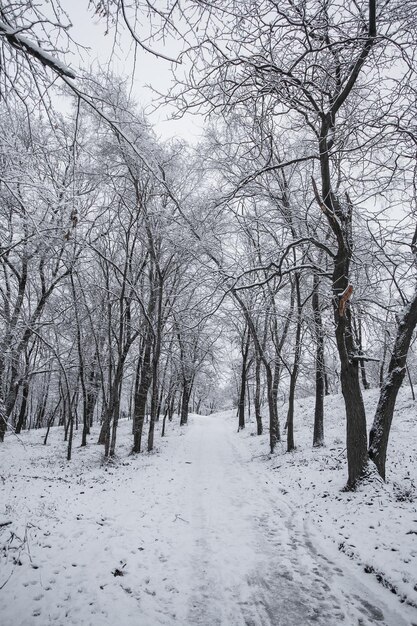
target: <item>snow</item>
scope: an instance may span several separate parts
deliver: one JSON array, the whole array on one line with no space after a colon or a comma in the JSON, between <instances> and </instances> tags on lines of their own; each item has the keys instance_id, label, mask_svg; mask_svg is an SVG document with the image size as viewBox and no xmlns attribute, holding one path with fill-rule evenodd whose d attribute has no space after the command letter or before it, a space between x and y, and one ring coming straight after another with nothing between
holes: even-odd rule
<instances>
[{"instance_id":1,"label":"snow","mask_svg":"<svg viewBox=\"0 0 417 626\"><path fill-rule=\"evenodd\" d=\"M177 421L169 426L167 438L157 440L157 452L130 457L131 421L121 420L117 461L102 465L102 448L94 444L96 431L87 448L79 448L80 434L76 434L73 462L66 462L61 428L52 429L48 446L42 446L43 430L23 434L19 440L10 433L0 451L0 522L12 522L0 528L0 622L2 626L27 626L52 624L150 626L177 624L183 626L291 625L380 624L403 626L417 623L417 609L400 600L401 594L415 601L417 535L406 533L417 528L416 502L398 501L396 495L411 483L416 444L415 405L403 391L393 427L393 447L402 454L391 454L389 484L369 484L356 494L340 492L346 475L343 456L343 423L340 397L327 398L327 448L311 449L312 399L299 401L296 413L296 435L299 448L293 453L267 454L267 435L255 438L253 423L239 433L230 412L207 417L192 416L188 427L180 429ZM376 575L364 571L365 565L383 573L387 580L398 588L397 596L377 582ZM376 403L375 391L365 395L368 406Z\"/></svg>"},{"instance_id":2,"label":"snow","mask_svg":"<svg viewBox=\"0 0 417 626\"><path fill-rule=\"evenodd\" d=\"M24 49L26 48L29 53L46 65L50 67L60 74L74 79L76 78L75 73L61 61L44 50L40 47L0 20L0 34L3 34L11 39Z\"/></svg>"},{"instance_id":3,"label":"snow","mask_svg":"<svg viewBox=\"0 0 417 626\"><path fill-rule=\"evenodd\" d=\"M346 459L344 425L344 404L341 396L328 396L325 403L325 448L311 448L314 405L311 397L297 402L295 428L296 450L289 455L284 453L285 446L283 443L277 457L264 456L265 448L257 438L248 437L255 462L273 474L286 498L300 515L308 515L309 522L315 526L323 539L333 543L339 552L349 556L359 570L368 572L369 577L380 580L403 604L414 607L414 622L417 623L417 428L415 416L417 405L408 389L402 389L399 394L392 427L387 462L387 483L383 483L376 474L355 493L342 491L346 480ZM369 428L372 421L379 394L378 390L363 391ZM283 407L281 414L286 415Z\"/></svg>"}]
</instances>

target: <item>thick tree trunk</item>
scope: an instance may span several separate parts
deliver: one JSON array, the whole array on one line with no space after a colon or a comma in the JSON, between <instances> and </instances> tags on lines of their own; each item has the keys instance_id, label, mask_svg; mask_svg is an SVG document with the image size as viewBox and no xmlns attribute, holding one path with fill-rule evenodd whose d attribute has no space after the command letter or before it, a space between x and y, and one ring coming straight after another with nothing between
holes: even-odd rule
<instances>
[{"instance_id":1,"label":"thick tree trunk","mask_svg":"<svg viewBox=\"0 0 417 626\"><path fill-rule=\"evenodd\" d=\"M25 423L27 412L29 392L29 381L26 377L22 386L22 397L19 412L18 418L15 430L15 433L19 435L20 434Z\"/></svg>"},{"instance_id":2,"label":"thick tree trunk","mask_svg":"<svg viewBox=\"0 0 417 626\"><path fill-rule=\"evenodd\" d=\"M109 404L111 403L111 399L109 398L107 406L102 408L102 421L99 435L97 443L100 445L105 445L106 439L106 434L110 428L111 412L109 409Z\"/></svg>"},{"instance_id":3,"label":"thick tree trunk","mask_svg":"<svg viewBox=\"0 0 417 626\"><path fill-rule=\"evenodd\" d=\"M358 362L356 358L356 348L352 333L352 325L348 302L352 289L349 283L349 270L353 251L352 218L353 206L348 196L342 207L332 188L332 166L330 157L337 116L340 109L349 98L372 48L377 40L376 0L369 0L369 25L358 56L352 64L350 74L342 91L335 93L329 110L322 116L318 149L322 189L322 200L319 196L314 182L316 198L329 223L337 242L337 251L333 258L333 304L337 346L341 365L341 383L346 409L347 433L346 443L348 463L348 481L346 487L353 490L365 474L369 459L367 447L366 415L359 380Z\"/></svg>"},{"instance_id":4,"label":"thick tree trunk","mask_svg":"<svg viewBox=\"0 0 417 626\"><path fill-rule=\"evenodd\" d=\"M13 355L12 360L10 371L10 378L7 392L5 401L6 421L7 422L11 423L11 419L16 402L19 391L19 373L16 365L18 356Z\"/></svg>"},{"instance_id":5,"label":"thick tree trunk","mask_svg":"<svg viewBox=\"0 0 417 626\"><path fill-rule=\"evenodd\" d=\"M317 274L314 274L313 281L312 305L315 327L316 348L315 363L315 405L314 418L313 447L319 447L324 445L324 394L325 388L324 365L324 336L319 294L319 280Z\"/></svg>"},{"instance_id":6,"label":"thick tree trunk","mask_svg":"<svg viewBox=\"0 0 417 626\"><path fill-rule=\"evenodd\" d=\"M73 271L71 271L70 278L72 290L74 311L75 315L77 340L77 346L79 362L79 376L81 385L82 393L83 419L83 426L81 447L85 447L87 444L87 437L90 432L90 426L88 414L88 397L85 376L85 372L83 348L83 344L81 330L81 326L79 316L77 296L74 281ZM77 431L78 429L78 419L77 421Z\"/></svg>"},{"instance_id":7,"label":"thick tree trunk","mask_svg":"<svg viewBox=\"0 0 417 626\"><path fill-rule=\"evenodd\" d=\"M406 360L414 330L417 324L417 290L412 300L408 305L399 322L394 346L387 373L380 391L379 400L370 434L369 449L369 455L375 464L381 477L385 480L386 476L386 459L389 437L397 395L406 373Z\"/></svg>"},{"instance_id":8,"label":"thick tree trunk","mask_svg":"<svg viewBox=\"0 0 417 626\"><path fill-rule=\"evenodd\" d=\"M70 461L72 457L72 453L73 435L74 420L71 405L69 409L70 410L69 421L68 447L67 448L67 460Z\"/></svg>"},{"instance_id":9,"label":"thick tree trunk","mask_svg":"<svg viewBox=\"0 0 417 626\"><path fill-rule=\"evenodd\" d=\"M348 288L347 279L348 272L339 273L337 265L334 277L334 295L333 299L336 328L336 339L341 365L341 381L342 393L345 400L347 437L346 442L348 465L348 474L347 489L355 489L357 484L365 475L368 463L367 438L366 416L359 379L359 362L355 355L356 348L353 337L350 312L347 306L342 313L342 304L343 293Z\"/></svg>"},{"instance_id":10,"label":"thick tree trunk","mask_svg":"<svg viewBox=\"0 0 417 626\"><path fill-rule=\"evenodd\" d=\"M246 371L245 373L242 367L241 378L241 382L239 390L238 409L238 431L239 431L245 428L245 406L246 384Z\"/></svg>"},{"instance_id":11,"label":"thick tree trunk","mask_svg":"<svg viewBox=\"0 0 417 626\"><path fill-rule=\"evenodd\" d=\"M94 412L97 402L99 391L98 387L92 390L90 389L87 394L87 410L86 408L87 421L90 429L93 425Z\"/></svg>"},{"instance_id":12,"label":"thick tree trunk","mask_svg":"<svg viewBox=\"0 0 417 626\"><path fill-rule=\"evenodd\" d=\"M155 421L157 420L158 402L158 391L157 372L154 367L153 371L152 382L151 406L150 408L150 419L148 435L148 441L147 448L148 452L153 450L154 443L154 439Z\"/></svg>"},{"instance_id":13,"label":"thick tree trunk","mask_svg":"<svg viewBox=\"0 0 417 626\"><path fill-rule=\"evenodd\" d=\"M300 275L296 272L294 276L296 298L297 302L297 319L295 341L294 361L290 377L289 400L288 404L287 423L287 453L295 449L294 434L294 408L296 384L298 376L299 367L301 352L301 340L302 318L302 307L300 289Z\"/></svg>"},{"instance_id":14,"label":"thick tree trunk","mask_svg":"<svg viewBox=\"0 0 417 626\"><path fill-rule=\"evenodd\" d=\"M7 430L7 420L4 402L0 394L0 442L3 443L4 441L5 434Z\"/></svg>"},{"instance_id":15,"label":"thick tree trunk","mask_svg":"<svg viewBox=\"0 0 417 626\"><path fill-rule=\"evenodd\" d=\"M181 405L180 426L185 426L188 422L189 405L192 389L192 382L185 380L183 382L183 389Z\"/></svg>"},{"instance_id":16,"label":"thick tree trunk","mask_svg":"<svg viewBox=\"0 0 417 626\"><path fill-rule=\"evenodd\" d=\"M333 296L332 300L334 315L336 340L341 367L340 377L346 412L346 445L348 465L348 478L346 488L354 490L366 472L369 459L367 445L367 436L366 417L359 379L359 364L356 346L354 339L351 315L349 307L349 299L353 289L349 282L349 272L352 255L352 214L353 208L348 197L346 206L342 208L337 198L331 190L330 181L330 173L326 134L320 143L322 181L323 185L323 202L318 198L319 203L329 222L337 241L337 251L333 258L334 266L332 280Z\"/></svg>"},{"instance_id":17,"label":"thick tree trunk","mask_svg":"<svg viewBox=\"0 0 417 626\"><path fill-rule=\"evenodd\" d=\"M133 425L133 446L132 453L139 453L141 450L141 443L145 418L147 398L152 379L151 357L152 343L152 336L149 332L144 349L144 353L141 365L138 385L135 391Z\"/></svg>"},{"instance_id":18,"label":"thick tree trunk","mask_svg":"<svg viewBox=\"0 0 417 626\"><path fill-rule=\"evenodd\" d=\"M242 366L241 371L240 390L238 404L238 431L239 431L245 428L245 396L246 392L247 374L248 366L247 364L249 351L250 335L248 330L247 334L245 329L242 341L241 353L242 355Z\"/></svg>"},{"instance_id":19,"label":"thick tree trunk","mask_svg":"<svg viewBox=\"0 0 417 626\"><path fill-rule=\"evenodd\" d=\"M278 417L278 399L279 385L281 377L281 365L279 361L279 353L277 348L275 354L273 376L272 391L272 395L274 406L274 411L276 423L277 441L281 441L280 427Z\"/></svg>"},{"instance_id":20,"label":"thick tree trunk","mask_svg":"<svg viewBox=\"0 0 417 626\"><path fill-rule=\"evenodd\" d=\"M169 422L172 422L174 413L175 404L177 393L177 391L175 391L172 396L171 400L169 404L168 417Z\"/></svg>"},{"instance_id":21,"label":"thick tree trunk","mask_svg":"<svg viewBox=\"0 0 417 626\"><path fill-rule=\"evenodd\" d=\"M280 439L279 423L278 418L276 400L273 390L273 377L270 365L264 363L266 372L267 389L267 393L269 413L269 424L270 434L269 439L270 449L271 455L274 451L277 443Z\"/></svg>"},{"instance_id":22,"label":"thick tree trunk","mask_svg":"<svg viewBox=\"0 0 417 626\"><path fill-rule=\"evenodd\" d=\"M106 456L112 457L115 455L118 423L120 414L121 385L122 381L120 381L117 392L117 396L113 412L112 426L111 433L111 438L109 442L109 447L106 446Z\"/></svg>"},{"instance_id":23,"label":"thick tree trunk","mask_svg":"<svg viewBox=\"0 0 417 626\"><path fill-rule=\"evenodd\" d=\"M255 415L257 426L257 435L262 435L263 431L263 428L261 412L261 361L258 355L256 353L255 358L255 386L254 401Z\"/></svg>"},{"instance_id":24,"label":"thick tree trunk","mask_svg":"<svg viewBox=\"0 0 417 626\"><path fill-rule=\"evenodd\" d=\"M168 416L169 410L169 403L168 398L165 403L163 419L162 424L161 438L165 436L166 424L166 420Z\"/></svg>"},{"instance_id":25,"label":"thick tree trunk","mask_svg":"<svg viewBox=\"0 0 417 626\"><path fill-rule=\"evenodd\" d=\"M287 452L290 452L295 449L294 432L294 414L295 392L297 379L298 375L299 361L299 353L300 352L296 351L293 367L290 378L290 383L288 403L288 408L286 424L287 426Z\"/></svg>"},{"instance_id":26,"label":"thick tree trunk","mask_svg":"<svg viewBox=\"0 0 417 626\"><path fill-rule=\"evenodd\" d=\"M150 415L150 422L148 436L148 452L152 451L154 444L154 433L155 423L159 418L159 379L158 372L161 348L163 325L162 307L163 301L163 289L164 283L161 275L158 272L158 291L156 331L153 354L152 369L152 391Z\"/></svg>"}]
</instances>

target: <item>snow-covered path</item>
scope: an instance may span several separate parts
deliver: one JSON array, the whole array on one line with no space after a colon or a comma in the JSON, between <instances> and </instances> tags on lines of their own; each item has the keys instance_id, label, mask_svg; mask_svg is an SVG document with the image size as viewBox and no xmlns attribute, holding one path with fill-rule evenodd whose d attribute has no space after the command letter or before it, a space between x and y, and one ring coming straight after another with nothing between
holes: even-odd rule
<instances>
[{"instance_id":1,"label":"snow-covered path","mask_svg":"<svg viewBox=\"0 0 417 626\"><path fill-rule=\"evenodd\" d=\"M69 465L52 457L44 446L23 449L14 441L8 475L3 472L2 497L6 498L10 520L19 519L20 531L14 521L13 531L20 539L27 534L20 550L10 551L0 574L0 585L11 575L0 593L0 623L4 626L43 626L50 624L145 626L250 626L334 624L404 626L412 623L384 605L390 594L348 563L346 557L320 544L318 534L300 514L295 514L279 495L276 483L251 460L247 445L235 432L231 421L221 416L193 417L191 424L180 435L172 433L157 455L132 457L116 467L104 468L91 463L91 450L78 450L77 459ZM128 448L130 425L128 421L120 426Z\"/></svg>"},{"instance_id":2,"label":"snow-covered path","mask_svg":"<svg viewBox=\"0 0 417 626\"><path fill-rule=\"evenodd\" d=\"M205 626L247 626L323 624L332 625L343 621L349 625L373 623L399 625L404 623L398 615L391 614L363 585L364 581L355 580L351 572L344 571L317 547L317 537L304 521L296 518L264 476L255 474L255 468L228 421L219 418L196 418L184 442L184 459L192 464L178 468L184 488L180 495L182 515L189 521L189 528L182 532L178 555L184 554L193 573L188 582L188 612L180 623Z\"/></svg>"}]
</instances>

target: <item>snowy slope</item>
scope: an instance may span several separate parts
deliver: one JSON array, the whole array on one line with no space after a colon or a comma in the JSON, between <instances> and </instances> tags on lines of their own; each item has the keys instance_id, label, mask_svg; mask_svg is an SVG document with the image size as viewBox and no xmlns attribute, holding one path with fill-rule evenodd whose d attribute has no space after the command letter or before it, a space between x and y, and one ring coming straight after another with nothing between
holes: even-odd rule
<instances>
[{"instance_id":1,"label":"snowy slope","mask_svg":"<svg viewBox=\"0 0 417 626\"><path fill-rule=\"evenodd\" d=\"M273 458L265 454L267 434L262 438L249 437L248 441L252 451L253 459L262 469L268 468L287 503L318 528L321 536L332 541L342 553L347 555L363 570L386 586L399 600L415 606L417 622L417 402L413 401L409 389L405 388L400 393L393 423L387 461L387 484L376 477L354 494L341 491L347 478L344 430L345 426L343 400L341 396L326 397L325 420L326 447L314 450L311 445L315 401L310 397L296 403L295 431L296 450L288 455L285 451L285 436ZM363 392L370 426L378 395L377 389ZM285 405L280 412L281 422L285 421L286 409ZM254 425L250 424L244 437L254 432Z\"/></svg>"},{"instance_id":2,"label":"snowy slope","mask_svg":"<svg viewBox=\"0 0 417 626\"><path fill-rule=\"evenodd\" d=\"M109 465L101 464L101 449L92 442L86 450L75 446L73 461L67 464L61 430L53 430L48 447L42 446L42 430L25 434L18 440L10 434L0 452L0 523L12 522L0 528L0 624L4 626L43 625L51 624L147 626L178 624L182 626L288 625L381 624L396 626L417 623L417 610L401 602L338 548L338 541L369 565L380 566L380 554L393 584L399 584L399 570L411 579L402 585L410 598L415 574L416 536L405 534L415 515L415 503L396 503L391 485L364 489L361 494L341 494L344 477L342 446L333 439L342 440L339 398L330 399L332 426L328 431L328 448L309 451L310 401L302 401L297 410L298 440L305 448L292 454L265 455L266 437L250 437L251 427L236 435L236 423L229 413L208 417L193 416L189 426L181 430L173 423L165 440L158 439L157 452L129 457L131 422L121 421L118 461ZM409 463L404 454L397 461L395 476L400 479ZM411 402L403 395L401 415L411 417ZM412 454L412 437L407 433L407 454ZM377 552L368 543L380 534ZM406 550L411 561L403 564ZM396 437L404 427L397 425Z\"/></svg>"}]
</instances>

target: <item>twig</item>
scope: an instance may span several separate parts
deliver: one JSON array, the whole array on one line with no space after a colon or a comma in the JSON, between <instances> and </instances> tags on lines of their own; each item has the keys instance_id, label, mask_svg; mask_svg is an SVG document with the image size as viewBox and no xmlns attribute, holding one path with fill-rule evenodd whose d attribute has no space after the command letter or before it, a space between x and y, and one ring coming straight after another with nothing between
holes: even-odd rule
<instances>
[{"instance_id":1,"label":"twig","mask_svg":"<svg viewBox=\"0 0 417 626\"><path fill-rule=\"evenodd\" d=\"M13 569L6 580L5 581L0 587L0 590L2 590L10 579L14 571L14 569Z\"/></svg>"}]
</instances>

